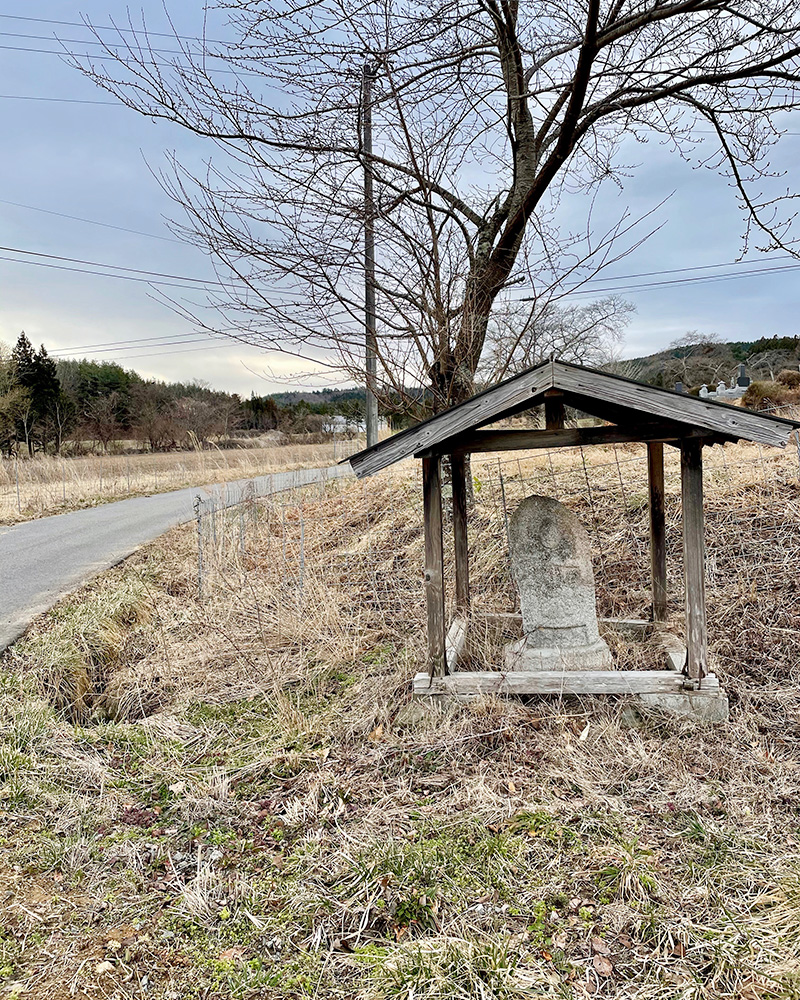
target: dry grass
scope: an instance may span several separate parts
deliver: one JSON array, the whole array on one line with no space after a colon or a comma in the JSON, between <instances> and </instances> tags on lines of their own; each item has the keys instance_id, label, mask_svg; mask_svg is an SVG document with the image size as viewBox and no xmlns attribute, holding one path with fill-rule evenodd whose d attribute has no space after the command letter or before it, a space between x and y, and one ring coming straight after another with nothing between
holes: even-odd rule
<instances>
[{"instance_id":1,"label":"dry grass","mask_svg":"<svg viewBox=\"0 0 800 1000\"><path fill-rule=\"evenodd\" d=\"M363 441L342 441L314 444L296 444L255 448L233 448L164 453L75 457L37 456L32 459L0 459L0 524L8 524L95 505L137 495L148 495L189 486L198 486L267 474L280 471L329 465L363 447Z\"/></svg>"},{"instance_id":2,"label":"dry grass","mask_svg":"<svg viewBox=\"0 0 800 1000\"><path fill-rule=\"evenodd\" d=\"M601 996L651 1000L795 1000L800 994L800 851L796 803L800 785L800 699L798 692L800 505L796 454L730 448L711 452L708 479L710 641L732 700L731 723L714 727L628 710L622 701L482 702L403 725L397 719L424 651L419 488L415 470L264 501L255 524L231 511L206 534L203 600L197 598L196 536L191 528L176 530L45 618L6 661L0 698L0 773L3 777L0 895L7 919L0 940L0 970L11 997L354 998L361 1000L434 1000ZM635 616L647 610L647 566L641 449L627 448L579 454L476 463L477 499L472 522L474 589L482 607L513 608L505 551L504 504L529 491L557 492L592 528L601 612ZM81 703L82 726L66 722L63 676L76 666L105 689ZM674 464L668 464L670 579L676 586L680 552ZM681 625L677 599L671 624Z\"/></svg>"}]
</instances>

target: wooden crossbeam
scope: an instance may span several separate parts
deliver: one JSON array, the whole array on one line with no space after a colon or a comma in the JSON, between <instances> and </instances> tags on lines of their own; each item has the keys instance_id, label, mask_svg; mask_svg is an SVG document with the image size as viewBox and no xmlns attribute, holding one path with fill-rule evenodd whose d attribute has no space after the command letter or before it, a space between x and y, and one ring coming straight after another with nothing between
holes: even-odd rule
<instances>
[{"instance_id":1,"label":"wooden crossbeam","mask_svg":"<svg viewBox=\"0 0 800 1000\"><path fill-rule=\"evenodd\" d=\"M643 424L637 427L609 426L578 428L567 428L559 430L477 430L443 443L440 449L455 454L479 452L552 448L653 441L676 442L683 438L700 437L704 433L700 430L666 424ZM417 457L425 457L441 451L437 448L417 453Z\"/></svg>"}]
</instances>

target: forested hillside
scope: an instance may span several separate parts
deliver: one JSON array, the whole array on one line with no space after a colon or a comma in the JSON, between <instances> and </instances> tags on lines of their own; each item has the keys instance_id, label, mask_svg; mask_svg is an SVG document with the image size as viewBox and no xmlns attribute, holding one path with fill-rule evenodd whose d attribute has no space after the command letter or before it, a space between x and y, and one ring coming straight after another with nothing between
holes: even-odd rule
<instances>
[{"instance_id":1,"label":"forested hillside","mask_svg":"<svg viewBox=\"0 0 800 1000\"><path fill-rule=\"evenodd\" d=\"M780 371L789 368L797 369L800 362L800 336L762 337L753 341L724 342L714 336L705 336L692 331L663 351L625 363L632 376L642 381L671 388L679 381L688 389L695 388L704 383L711 386L722 380L728 382L735 373L739 364L744 363L751 379L775 380Z\"/></svg>"},{"instance_id":2,"label":"forested hillside","mask_svg":"<svg viewBox=\"0 0 800 1000\"><path fill-rule=\"evenodd\" d=\"M287 434L321 433L328 415L339 413L357 422L363 412L363 390L323 393L327 398L309 401L298 394L293 400L254 395L242 400L238 395L215 390L200 382L169 383L145 379L113 362L82 359L53 360L42 345L37 351L23 332L12 350L0 346L0 453L58 453L64 449L105 451L122 439L136 443L143 450L162 451L207 445L208 441L229 439L233 434L279 430Z\"/></svg>"}]
</instances>

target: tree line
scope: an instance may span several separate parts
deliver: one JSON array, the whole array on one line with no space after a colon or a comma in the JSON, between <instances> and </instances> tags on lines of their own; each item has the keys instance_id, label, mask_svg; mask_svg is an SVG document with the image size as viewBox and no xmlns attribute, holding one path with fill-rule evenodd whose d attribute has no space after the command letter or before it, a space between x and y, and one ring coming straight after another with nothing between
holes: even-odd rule
<instances>
[{"instance_id":1,"label":"tree line","mask_svg":"<svg viewBox=\"0 0 800 1000\"><path fill-rule=\"evenodd\" d=\"M135 442L141 450L162 451L202 447L242 434L275 431L290 435L323 433L329 415L339 413L356 423L363 415L363 400L356 391L330 395L317 401L304 398L285 403L253 394L249 399L213 389L201 382L171 383L145 379L113 362L82 359L54 360L43 345L37 351L23 332L11 350L0 343L0 453L6 456L86 451L108 451L119 441Z\"/></svg>"}]
</instances>

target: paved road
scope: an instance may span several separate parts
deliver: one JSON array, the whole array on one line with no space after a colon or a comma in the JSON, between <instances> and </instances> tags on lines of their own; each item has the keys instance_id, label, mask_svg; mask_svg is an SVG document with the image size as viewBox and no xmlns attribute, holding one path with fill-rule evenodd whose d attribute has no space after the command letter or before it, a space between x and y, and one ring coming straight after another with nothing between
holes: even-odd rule
<instances>
[{"instance_id":1,"label":"paved road","mask_svg":"<svg viewBox=\"0 0 800 1000\"><path fill-rule=\"evenodd\" d=\"M95 575L117 564L143 544L156 538L172 527L193 519L195 497L220 499L227 504L237 503L253 482L256 495L261 496L328 478L352 475L350 465L338 465L325 469L297 470L223 484L189 488L147 497L136 497L95 507L0 528L0 652L20 637L34 617L48 610L62 597Z\"/></svg>"}]
</instances>

